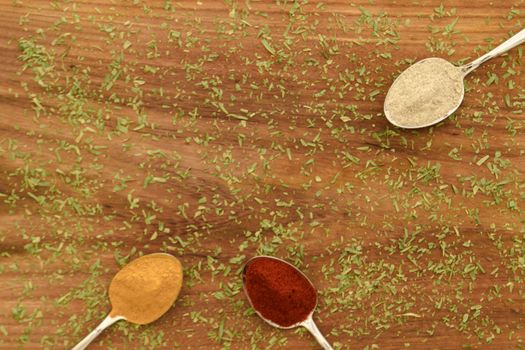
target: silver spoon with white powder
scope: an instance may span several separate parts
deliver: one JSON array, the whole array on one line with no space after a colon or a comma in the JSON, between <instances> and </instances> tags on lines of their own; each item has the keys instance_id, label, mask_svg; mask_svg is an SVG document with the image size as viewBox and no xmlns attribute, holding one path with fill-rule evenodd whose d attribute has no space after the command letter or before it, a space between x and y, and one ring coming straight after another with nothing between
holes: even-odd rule
<instances>
[{"instance_id":1,"label":"silver spoon with white powder","mask_svg":"<svg viewBox=\"0 0 525 350\"><path fill-rule=\"evenodd\" d=\"M508 51L513 48L525 42L525 28L518 33L489 52L468 64L458 67L444 59L434 57L421 60L412 65L399 75L390 88L386 96L384 107L385 116L393 125L403 128L413 129L427 127L440 122L452 114L462 103L464 96L464 78L472 71L485 62Z\"/></svg>"}]
</instances>

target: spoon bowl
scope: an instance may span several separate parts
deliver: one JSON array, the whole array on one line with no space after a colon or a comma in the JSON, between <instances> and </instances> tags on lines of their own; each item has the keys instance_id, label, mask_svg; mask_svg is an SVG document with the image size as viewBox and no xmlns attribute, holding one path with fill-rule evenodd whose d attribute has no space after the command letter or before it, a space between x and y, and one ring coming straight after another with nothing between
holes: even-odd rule
<instances>
[{"instance_id":1,"label":"spoon bowl","mask_svg":"<svg viewBox=\"0 0 525 350\"><path fill-rule=\"evenodd\" d=\"M409 129L421 128L430 126L440 122L455 112L462 102L464 97L464 82L465 72L463 68L455 66L442 58L433 57L421 60L412 65L404 71L395 79L386 96L384 106L384 113L389 122L398 127ZM417 94L411 94L414 86L417 86ZM412 118L407 118L408 113Z\"/></svg>"},{"instance_id":2,"label":"spoon bowl","mask_svg":"<svg viewBox=\"0 0 525 350\"><path fill-rule=\"evenodd\" d=\"M142 325L152 323L166 313L173 304L177 298L182 286L182 267L180 261L175 257L169 254L163 253L154 253L137 258L126 265L114 276L109 287L108 293L112 308L110 316L115 317L120 316L125 318L129 322ZM166 297L162 299L150 296L156 296L160 291L164 291ZM155 269L156 276L144 272L153 269L157 265L161 267ZM174 286L167 291L165 290L168 279ZM137 305L137 300L141 301L142 305ZM155 278L160 274L162 279Z\"/></svg>"},{"instance_id":3,"label":"spoon bowl","mask_svg":"<svg viewBox=\"0 0 525 350\"><path fill-rule=\"evenodd\" d=\"M317 293L313 284L304 273L291 264L281 259L269 256L257 256L248 260L243 267L242 273L243 289L248 300L257 315L271 326L281 329L290 329L300 327L304 327L313 335L324 350L334 350L322 334L316 325L313 319L314 311L317 305ZM263 312L257 308L257 305L253 302L249 288L246 286L251 283L249 278L247 278L251 265L265 261L269 261L280 264L290 271L294 271L300 279L310 287L314 294L315 301L311 304L309 312L299 319L298 319L290 324L281 324L268 318ZM275 281L266 281L270 283ZM292 299L289 303L293 303Z\"/></svg>"}]
</instances>

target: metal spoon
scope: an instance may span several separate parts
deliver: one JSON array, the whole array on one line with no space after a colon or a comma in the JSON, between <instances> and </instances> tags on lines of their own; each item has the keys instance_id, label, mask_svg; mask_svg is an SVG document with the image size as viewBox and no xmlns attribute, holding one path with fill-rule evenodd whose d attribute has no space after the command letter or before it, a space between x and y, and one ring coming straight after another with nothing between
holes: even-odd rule
<instances>
[{"instance_id":1,"label":"metal spoon","mask_svg":"<svg viewBox=\"0 0 525 350\"><path fill-rule=\"evenodd\" d=\"M134 263L142 259L149 259L159 257L170 257L164 264L170 264L174 271L181 271L172 274L170 277L176 279L176 285L179 286L170 292L172 292L169 299L164 301L164 305L160 305L158 312L150 315L149 319L145 322L136 320L130 315L125 315L126 311L124 310L116 310L113 304L112 312L110 312L107 316L96 328L75 346L71 350L83 350L100 334L108 327L120 320L125 320L132 323L139 324L148 324L160 318L164 313L168 311L175 301L180 291L182 284L182 268L179 260L170 254L159 253L145 255L134 260L122 268L113 278L109 288L109 295L110 301L114 304L113 297L112 288L120 273ZM137 279L137 283L144 282L139 279Z\"/></svg>"},{"instance_id":2,"label":"metal spoon","mask_svg":"<svg viewBox=\"0 0 525 350\"><path fill-rule=\"evenodd\" d=\"M525 29L524 29L489 52L475 60L465 65L458 67L454 66L447 61L440 58L431 58L422 60L417 62L402 73L398 77L394 82L389 90L385 99L384 113L389 122L396 126L403 128L411 129L427 127L438 123L445 119L453 113L459 107L463 100L464 96L464 90L463 79L471 72L485 62L504 53L517 46L525 42ZM445 114L432 116L431 117L429 122L416 122L408 124L401 123L402 116L395 115L390 111L388 110L386 102L393 90L400 87L395 84L400 81L408 69L414 69L417 65L429 60L435 59L443 61L454 67L461 72L457 76L460 81L461 79L462 90L456 101L451 101L449 110ZM432 76L421 78L428 81L434 77Z\"/></svg>"},{"instance_id":3,"label":"metal spoon","mask_svg":"<svg viewBox=\"0 0 525 350\"><path fill-rule=\"evenodd\" d=\"M317 298L314 306L306 318L302 321L290 326L281 326L264 317L254 306L246 288L246 282L245 277L248 266L256 260L259 259L271 259L287 265L297 271L310 285L313 290L315 290L315 288L309 279L301 271L291 264L281 259L269 256L256 256L247 261L243 268L242 274L243 284L243 288L250 304L257 314L267 323L274 327L282 329L289 329L296 328L301 326L307 329L315 338L324 350L334 350L322 334L316 325L313 319L313 314L317 304Z\"/></svg>"}]
</instances>

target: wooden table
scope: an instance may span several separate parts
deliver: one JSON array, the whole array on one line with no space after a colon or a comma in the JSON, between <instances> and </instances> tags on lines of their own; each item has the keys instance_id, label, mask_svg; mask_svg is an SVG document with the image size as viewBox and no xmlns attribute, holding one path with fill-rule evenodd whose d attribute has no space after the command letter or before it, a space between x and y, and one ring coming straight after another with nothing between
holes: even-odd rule
<instances>
[{"instance_id":1,"label":"wooden table","mask_svg":"<svg viewBox=\"0 0 525 350\"><path fill-rule=\"evenodd\" d=\"M466 99L455 116L431 129L408 131L392 128L381 113L386 90L397 74L415 60L435 55L459 63L473 59L523 27L524 1L336 1L318 2L264 1L49 1L1 0L0 5L0 282L0 349L71 348L110 311L105 290L120 265L144 253L166 251L178 256L185 266L185 283L180 299L162 319L142 328L120 322L98 339L91 349L318 349L311 336L301 331L278 331L266 325L249 310L238 275L244 261L255 254L277 255L298 265L320 289L315 319L336 349L523 349L525 337L524 112L523 47L488 63L468 77Z\"/></svg>"}]
</instances>

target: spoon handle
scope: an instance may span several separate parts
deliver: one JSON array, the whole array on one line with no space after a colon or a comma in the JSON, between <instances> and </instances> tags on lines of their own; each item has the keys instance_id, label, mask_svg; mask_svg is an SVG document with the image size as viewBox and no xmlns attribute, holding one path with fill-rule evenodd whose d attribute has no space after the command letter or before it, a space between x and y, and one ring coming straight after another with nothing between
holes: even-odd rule
<instances>
[{"instance_id":1,"label":"spoon handle","mask_svg":"<svg viewBox=\"0 0 525 350\"><path fill-rule=\"evenodd\" d=\"M302 326L306 328L315 338L320 345L321 345L324 350L333 350L332 346L331 346L323 335L318 328L313 320L312 316L309 317L309 318L302 323Z\"/></svg>"},{"instance_id":2,"label":"spoon handle","mask_svg":"<svg viewBox=\"0 0 525 350\"><path fill-rule=\"evenodd\" d=\"M521 44L525 42L525 29L522 29L521 31L510 38L495 48L484 55L469 63L462 67L466 76L468 74L472 71L485 62L504 53Z\"/></svg>"},{"instance_id":3,"label":"spoon handle","mask_svg":"<svg viewBox=\"0 0 525 350\"><path fill-rule=\"evenodd\" d=\"M82 350L86 348L103 330L110 326L114 323L124 318L120 316L113 317L109 315L94 329L94 330L83 339L74 347L73 346L72 350Z\"/></svg>"}]
</instances>

